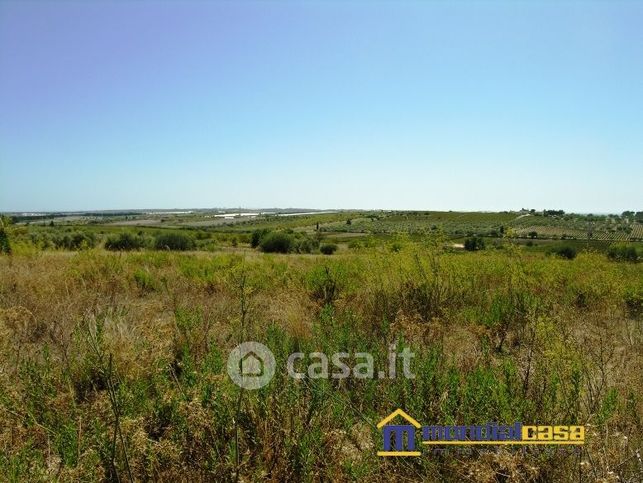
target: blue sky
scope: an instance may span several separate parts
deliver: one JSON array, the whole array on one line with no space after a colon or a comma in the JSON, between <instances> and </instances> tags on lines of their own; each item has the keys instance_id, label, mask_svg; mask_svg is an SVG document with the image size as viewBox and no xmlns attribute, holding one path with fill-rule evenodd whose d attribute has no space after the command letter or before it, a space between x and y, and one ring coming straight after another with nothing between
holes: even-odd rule
<instances>
[{"instance_id":1,"label":"blue sky","mask_svg":"<svg viewBox=\"0 0 643 483\"><path fill-rule=\"evenodd\" d=\"M0 7L0 211L19 211L194 207L288 207L485 210L560 208L580 212L616 212L643 207L643 2L337 2L1 2Z\"/></svg>"}]
</instances>

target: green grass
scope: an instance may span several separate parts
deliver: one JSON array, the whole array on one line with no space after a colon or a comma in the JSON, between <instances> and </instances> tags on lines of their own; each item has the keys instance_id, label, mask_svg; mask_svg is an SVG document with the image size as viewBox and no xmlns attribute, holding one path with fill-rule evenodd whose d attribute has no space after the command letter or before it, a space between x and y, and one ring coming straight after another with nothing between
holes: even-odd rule
<instances>
[{"instance_id":1,"label":"green grass","mask_svg":"<svg viewBox=\"0 0 643 483\"><path fill-rule=\"evenodd\" d=\"M53 251L20 253L0 258L0 359L3 369L0 373L0 478L7 481L36 480L152 479L229 480L239 479L388 481L392 478L432 481L461 481L462 470L493 482L501 474L522 475L525 480L567 480L573 475L606 476L615 468L621 479L634 478L638 470L634 454L641 443L641 362L636 352L642 341L640 312L643 290L640 264L609 261L604 254L582 252L572 261L513 246L470 253L443 251L441 244L401 239L399 251L386 244L337 252L334 256L264 254L246 249L229 253L107 252L99 248L69 255ZM426 456L411 460L382 459L374 455L382 443L374 424L399 406L426 424L467 424L487 421L591 425L583 459L561 455L517 455L502 451L496 460L477 453L459 458ZM377 367L385 364L390 343L411 347L416 354L412 367L416 379L293 381L282 368L291 352L371 352ZM239 340L258 340L272 349L281 369L267 387L253 392L242 391L226 376L226 356Z\"/></svg>"}]
</instances>

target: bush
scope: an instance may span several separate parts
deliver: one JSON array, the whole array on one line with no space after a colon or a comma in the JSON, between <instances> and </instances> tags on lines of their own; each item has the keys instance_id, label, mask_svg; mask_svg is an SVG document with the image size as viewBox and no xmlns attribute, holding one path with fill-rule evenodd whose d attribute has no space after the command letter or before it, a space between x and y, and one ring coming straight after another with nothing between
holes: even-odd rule
<instances>
[{"instance_id":1,"label":"bush","mask_svg":"<svg viewBox=\"0 0 643 483\"><path fill-rule=\"evenodd\" d=\"M345 289L347 281L347 274L343 268L339 266L332 267L326 266L317 266L307 275L307 285L311 298L323 306L334 303L338 298L341 292Z\"/></svg>"},{"instance_id":2,"label":"bush","mask_svg":"<svg viewBox=\"0 0 643 483\"><path fill-rule=\"evenodd\" d=\"M297 253L311 253L319 247L319 241L315 240L305 237L305 238L298 240L296 243L295 249Z\"/></svg>"},{"instance_id":3,"label":"bush","mask_svg":"<svg viewBox=\"0 0 643 483\"><path fill-rule=\"evenodd\" d=\"M109 237L105 243L105 249L110 250L119 251L136 250L146 247L146 241L142 236L138 236L129 232L125 232L115 236Z\"/></svg>"},{"instance_id":4,"label":"bush","mask_svg":"<svg viewBox=\"0 0 643 483\"><path fill-rule=\"evenodd\" d=\"M0 228L0 253L10 254L11 252L11 248L8 235L5 229L4 228Z\"/></svg>"},{"instance_id":5,"label":"bush","mask_svg":"<svg viewBox=\"0 0 643 483\"><path fill-rule=\"evenodd\" d=\"M293 243L292 237L284 233L278 232L271 232L263 237L260 242L259 247L263 252L270 253L287 253L291 250Z\"/></svg>"},{"instance_id":6,"label":"bush","mask_svg":"<svg viewBox=\"0 0 643 483\"><path fill-rule=\"evenodd\" d=\"M465 239L464 246L465 250L470 251L482 250L485 246L484 240L482 238L478 237L473 237Z\"/></svg>"},{"instance_id":7,"label":"bush","mask_svg":"<svg viewBox=\"0 0 643 483\"><path fill-rule=\"evenodd\" d=\"M321 253L327 255L331 255L336 251L338 247L336 244L332 243L329 243L321 245L320 250Z\"/></svg>"},{"instance_id":8,"label":"bush","mask_svg":"<svg viewBox=\"0 0 643 483\"><path fill-rule=\"evenodd\" d=\"M256 248L260 246L262 239L271 231L268 229L259 229L252 232L251 241L250 243L252 248Z\"/></svg>"},{"instance_id":9,"label":"bush","mask_svg":"<svg viewBox=\"0 0 643 483\"><path fill-rule=\"evenodd\" d=\"M555 247L552 251L552 253L558 256L567 259L572 260L577 256L577 251L574 247L570 246L561 246L559 247Z\"/></svg>"},{"instance_id":10,"label":"bush","mask_svg":"<svg viewBox=\"0 0 643 483\"><path fill-rule=\"evenodd\" d=\"M94 233L76 232L71 233L65 233L64 235L60 235L54 238L53 242L56 248L70 250L78 250L92 248L96 245L97 241Z\"/></svg>"},{"instance_id":11,"label":"bush","mask_svg":"<svg viewBox=\"0 0 643 483\"><path fill-rule=\"evenodd\" d=\"M634 246L622 244L616 244L609 247L607 255L610 260L619 261L638 262L638 254L636 249Z\"/></svg>"},{"instance_id":12,"label":"bush","mask_svg":"<svg viewBox=\"0 0 643 483\"><path fill-rule=\"evenodd\" d=\"M181 251L190 250L195 248L195 243L193 239L187 235L180 233L164 233L156 236L154 245L157 250L174 250Z\"/></svg>"},{"instance_id":13,"label":"bush","mask_svg":"<svg viewBox=\"0 0 643 483\"><path fill-rule=\"evenodd\" d=\"M52 238L50 233L44 232L31 232L30 237L31 243L36 247L43 250L51 248L53 245Z\"/></svg>"},{"instance_id":14,"label":"bush","mask_svg":"<svg viewBox=\"0 0 643 483\"><path fill-rule=\"evenodd\" d=\"M643 291L641 287L637 288L629 287L631 288L626 289L624 296L624 301L630 313L634 317L639 317L643 312Z\"/></svg>"}]
</instances>

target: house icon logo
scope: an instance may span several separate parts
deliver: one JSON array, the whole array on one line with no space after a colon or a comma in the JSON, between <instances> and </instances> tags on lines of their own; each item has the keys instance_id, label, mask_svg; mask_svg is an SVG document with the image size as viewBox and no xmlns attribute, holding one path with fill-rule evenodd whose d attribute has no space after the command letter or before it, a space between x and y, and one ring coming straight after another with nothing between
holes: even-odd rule
<instances>
[{"instance_id":1,"label":"house icon logo","mask_svg":"<svg viewBox=\"0 0 643 483\"><path fill-rule=\"evenodd\" d=\"M227 363L227 371L234 383L243 388L251 390L258 389L268 384L274 375L276 365L274 356L270 350L264 345L258 342L251 341L242 343L234 348L229 355Z\"/></svg>"},{"instance_id":2,"label":"house icon logo","mask_svg":"<svg viewBox=\"0 0 643 483\"><path fill-rule=\"evenodd\" d=\"M421 424L401 409L398 409L377 423L377 428L382 430L383 442L383 451L378 451L377 455L386 457L395 456L420 456L421 452L415 450L415 430L421 428ZM401 419L403 424L391 424L397 418Z\"/></svg>"},{"instance_id":3,"label":"house icon logo","mask_svg":"<svg viewBox=\"0 0 643 483\"><path fill-rule=\"evenodd\" d=\"M244 355L240 361L240 371L241 375L246 376L262 376L264 372L264 363L260 356L251 351Z\"/></svg>"}]
</instances>

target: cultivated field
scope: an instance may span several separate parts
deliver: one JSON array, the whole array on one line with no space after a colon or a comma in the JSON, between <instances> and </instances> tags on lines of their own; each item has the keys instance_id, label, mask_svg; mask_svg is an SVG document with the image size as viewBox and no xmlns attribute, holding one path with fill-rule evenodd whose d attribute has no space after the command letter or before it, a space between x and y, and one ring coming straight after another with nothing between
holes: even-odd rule
<instances>
[{"instance_id":1,"label":"cultivated field","mask_svg":"<svg viewBox=\"0 0 643 483\"><path fill-rule=\"evenodd\" d=\"M15 216L16 224L45 227L52 223L58 226L77 227L127 227L181 229L200 229L217 232L249 232L255 229L290 229L308 232L319 231L323 233L355 233L379 235L406 234L429 234L442 233L451 237L476 236L524 238L606 241L643 241L643 213L628 212L620 215L587 215L523 211L517 212L455 212L419 211L405 212L383 211L352 211L312 212L305 210L244 211L240 210L174 210L176 211L63 213L48 215Z\"/></svg>"}]
</instances>

